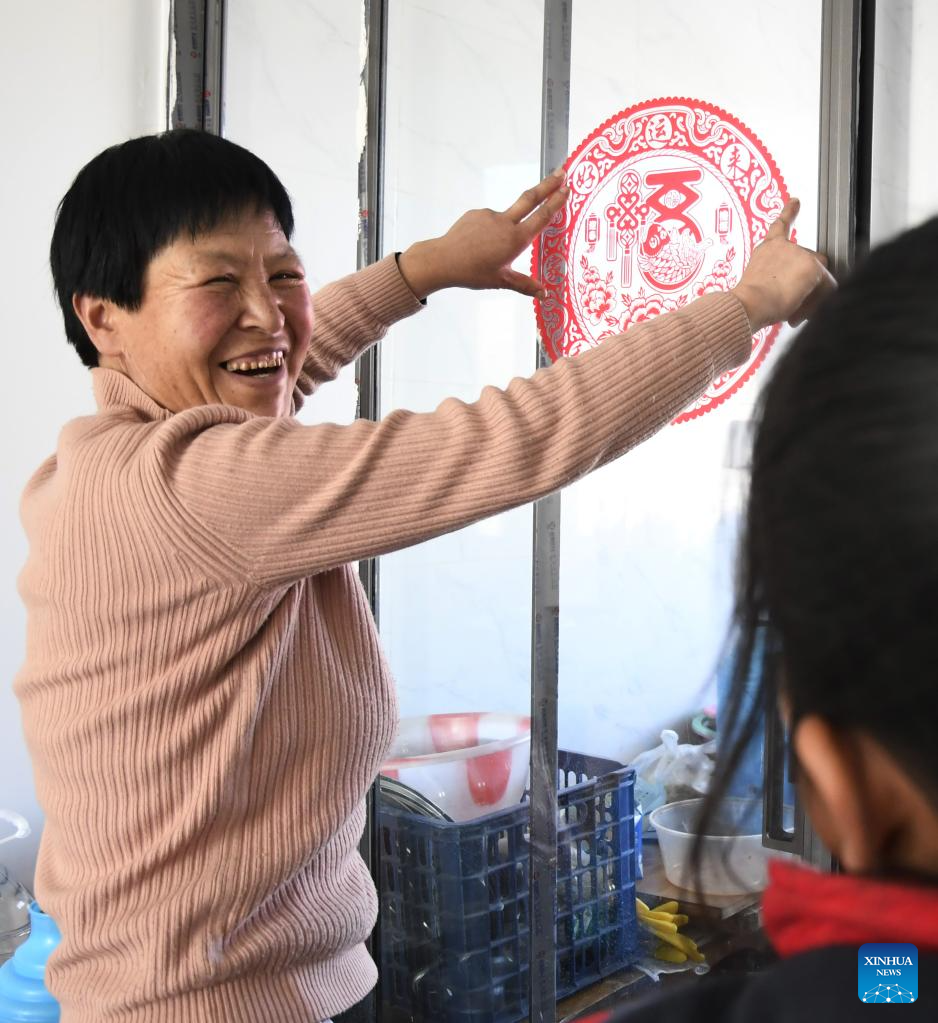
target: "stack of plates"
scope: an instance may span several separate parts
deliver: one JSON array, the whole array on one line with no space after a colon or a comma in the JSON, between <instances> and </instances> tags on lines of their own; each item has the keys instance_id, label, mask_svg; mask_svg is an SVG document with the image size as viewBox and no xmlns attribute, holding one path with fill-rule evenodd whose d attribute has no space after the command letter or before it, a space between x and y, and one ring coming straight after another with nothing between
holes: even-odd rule
<instances>
[{"instance_id":1,"label":"stack of plates","mask_svg":"<svg viewBox=\"0 0 938 1023\"><path fill-rule=\"evenodd\" d=\"M451 822L452 818L424 795L405 783L382 775L379 779L380 799L385 805L412 813L421 816L442 821Z\"/></svg>"}]
</instances>

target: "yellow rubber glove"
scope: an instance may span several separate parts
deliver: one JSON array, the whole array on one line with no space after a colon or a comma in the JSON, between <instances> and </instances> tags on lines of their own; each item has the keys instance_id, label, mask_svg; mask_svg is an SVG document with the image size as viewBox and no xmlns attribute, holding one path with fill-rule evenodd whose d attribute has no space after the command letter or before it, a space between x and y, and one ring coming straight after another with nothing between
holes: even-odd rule
<instances>
[{"instance_id":1,"label":"yellow rubber glove","mask_svg":"<svg viewBox=\"0 0 938 1023\"><path fill-rule=\"evenodd\" d=\"M688 922L688 915L678 913L679 904L673 900L651 908L640 899L636 899L636 910L639 923L658 938L660 943L653 953L655 957L671 963L684 963L688 958L696 962L706 962L705 956L699 951L695 942L679 932L679 928Z\"/></svg>"}]
</instances>

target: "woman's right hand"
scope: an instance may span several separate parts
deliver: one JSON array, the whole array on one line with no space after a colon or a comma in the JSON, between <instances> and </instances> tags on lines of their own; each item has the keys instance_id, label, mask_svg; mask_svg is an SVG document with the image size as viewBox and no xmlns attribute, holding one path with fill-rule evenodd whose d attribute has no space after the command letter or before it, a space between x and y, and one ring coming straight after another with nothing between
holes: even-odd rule
<instances>
[{"instance_id":1,"label":"woman's right hand","mask_svg":"<svg viewBox=\"0 0 938 1023\"><path fill-rule=\"evenodd\" d=\"M800 207L799 199L790 199L768 230L765 238L755 249L738 285L733 291L742 303L749 317L753 334L764 327L786 320L794 327L807 319L824 296L837 285L827 268L824 256L797 245L788 238Z\"/></svg>"}]
</instances>

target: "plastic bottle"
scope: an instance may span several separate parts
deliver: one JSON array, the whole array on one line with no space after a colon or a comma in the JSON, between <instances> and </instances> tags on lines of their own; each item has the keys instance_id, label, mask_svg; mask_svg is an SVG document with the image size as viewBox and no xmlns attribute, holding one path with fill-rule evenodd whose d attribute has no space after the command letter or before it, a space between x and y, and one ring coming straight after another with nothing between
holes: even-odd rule
<instances>
[{"instance_id":1,"label":"plastic bottle","mask_svg":"<svg viewBox=\"0 0 938 1023\"><path fill-rule=\"evenodd\" d=\"M0 964L9 959L18 947L29 936L29 906L33 899L27 889L10 876L6 868L0 863ZM0 808L0 820L12 826L13 832L0 839L0 844L28 836L31 829L26 819L13 811Z\"/></svg>"},{"instance_id":2,"label":"plastic bottle","mask_svg":"<svg viewBox=\"0 0 938 1023\"><path fill-rule=\"evenodd\" d=\"M27 939L30 927L29 908L32 898L28 890L9 875L7 869L0 863L0 965L8 960L13 954L18 946Z\"/></svg>"}]
</instances>

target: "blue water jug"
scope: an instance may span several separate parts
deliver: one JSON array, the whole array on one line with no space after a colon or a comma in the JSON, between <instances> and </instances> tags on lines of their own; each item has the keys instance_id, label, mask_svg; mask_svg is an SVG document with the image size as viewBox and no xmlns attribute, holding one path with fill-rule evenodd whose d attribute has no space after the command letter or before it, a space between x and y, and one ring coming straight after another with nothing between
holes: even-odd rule
<instances>
[{"instance_id":1,"label":"blue water jug","mask_svg":"<svg viewBox=\"0 0 938 1023\"><path fill-rule=\"evenodd\" d=\"M29 938L18 947L12 958L0 967L0 1023L58 1023L60 1016L58 1003L47 990L44 983L45 968L49 957L60 940L60 933L54 921L33 902L29 909L31 929Z\"/></svg>"}]
</instances>

